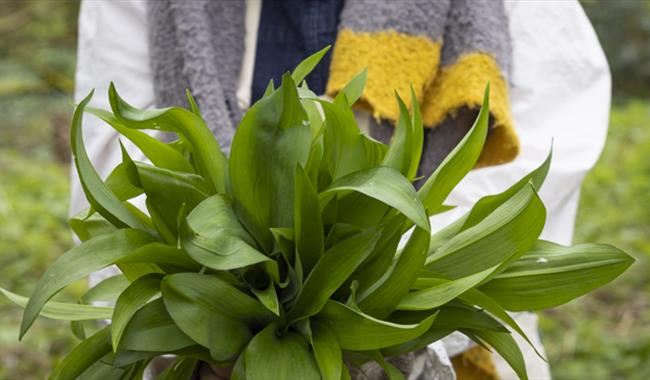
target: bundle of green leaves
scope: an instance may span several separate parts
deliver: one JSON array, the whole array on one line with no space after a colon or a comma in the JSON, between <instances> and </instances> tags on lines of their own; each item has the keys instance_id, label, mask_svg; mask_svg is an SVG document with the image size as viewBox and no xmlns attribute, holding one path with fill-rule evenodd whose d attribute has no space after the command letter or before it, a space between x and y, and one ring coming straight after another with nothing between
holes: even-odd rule
<instances>
[{"instance_id":1,"label":"bundle of green leaves","mask_svg":"<svg viewBox=\"0 0 650 380\"><path fill-rule=\"evenodd\" d=\"M87 107L91 94L78 105L73 118L71 139L75 165L91 208L70 221L82 243L59 257L45 273L29 299L3 290L4 295L25 308L21 338L39 316L72 321L73 332L82 340L55 369L52 379L93 378L132 378L140 376L152 359L162 354L176 355L174 364L160 376L164 379L189 378L200 361L231 368L233 379L329 379L349 378L348 366L376 360L392 379L403 375L383 358L415 351L457 330L500 353L522 378L526 377L524 358L510 333L524 334L507 311L539 310L562 304L616 278L634 259L612 246L591 244L566 247L538 240L545 222L545 209L537 193L548 171L550 159L504 192L482 198L466 215L440 231L431 232L429 216L449 210L443 201L460 180L475 166L488 133L488 88L477 119L467 135L417 191L414 187L423 144L422 118L412 91L410 112L399 96L395 97L401 111L393 139L388 146L359 131L351 107L362 94L367 72L360 72L331 103L312 94L303 80L326 52L325 48L285 75L277 89L271 81L264 97L250 108L237 129L228 160L202 118L194 100L188 92L189 109L177 107L147 111L134 108L121 99L113 86L108 90L112 112ZM101 118L142 151L152 164L133 161L123 147L123 160L104 181L94 169L83 145L81 121L85 111ZM53 296L72 283L113 264L122 272L99 283L74 304L50 301ZM166 130L179 136L173 143L163 143L140 130ZM146 214L128 201L143 194L146 198ZM90 325L88 320L111 319L109 325ZM93 301L113 302L114 306L94 306Z\"/></svg>"}]
</instances>

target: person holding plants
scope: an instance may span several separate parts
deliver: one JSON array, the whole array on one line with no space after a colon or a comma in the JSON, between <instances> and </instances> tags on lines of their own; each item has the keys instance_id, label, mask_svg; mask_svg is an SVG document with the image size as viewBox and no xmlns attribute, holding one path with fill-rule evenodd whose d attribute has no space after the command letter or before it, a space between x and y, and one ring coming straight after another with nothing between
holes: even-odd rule
<instances>
[{"instance_id":1,"label":"person holding plants","mask_svg":"<svg viewBox=\"0 0 650 380\"><path fill-rule=\"evenodd\" d=\"M419 173L428 177L468 131L479 110L486 81L491 83L490 131L477 165L450 195L445 203L456 208L431 218L432 230L439 230L465 213L482 196L502 191L541 162L553 143L553 163L541 196L548 206L548 218L542 238L566 245L571 242L580 184L586 171L593 166L605 142L610 96L610 79L607 64L594 32L576 0L554 5L513 1L424 0L396 2L359 0L186 2L167 0L152 2L82 2L79 23L79 50L75 97L78 102L93 88L103 94L112 80L125 97L141 108L185 105L184 90L190 88L209 127L227 153L244 111L264 95L269 78L280 84L281 75L306 57L331 43L333 50L305 80L315 94L335 97L358 72L367 67L366 89L357 104L357 122L372 136L387 143L400 116L393 91L406 98L412 85L426 127ZM453 363L459 378L513 376L498 356L493 364L483 351L470 349L463 339L448 339L445 345L446 353L457 358ZM95 118L85 117L84 134L92 160L102 178L123 158L115 143L118 134ZM536 379L551 377L547 365L530 349L524 350L529 374ZM79 180L73 169L71 213L75 214L86 207ZM517 318L541 350L534 315L526 312ZM126 141L125 147L135 160L147 160ZM438 369L445 368L446 356L437 344ZM97 96L90 105L102 108L110 107L105 99Z\"/></svg>"}]
</instances>

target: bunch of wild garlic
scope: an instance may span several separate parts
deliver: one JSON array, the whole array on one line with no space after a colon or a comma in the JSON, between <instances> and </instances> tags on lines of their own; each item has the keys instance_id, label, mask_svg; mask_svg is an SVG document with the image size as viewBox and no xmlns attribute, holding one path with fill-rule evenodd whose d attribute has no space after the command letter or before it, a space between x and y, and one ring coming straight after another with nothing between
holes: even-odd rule
<instances>
[{"instance_id":1,"label":"bunch of wild garlic","mask_svg":"<svg viewBox=\"0 0 650 380\"><path fill-rule=\"evenodd\" d=\"M445 211L444 199L477 161L488 132L488 91L475 123L466 136L417 192L413 186L423 145L422 120L415 97L411 94L412 115L399 97L400 118L390 146L360 133L350 108L364 91L365 71L356 76L332 102L317 98L302 81L325 53L325 49L302 62L291 74L285 74L277 90L271 81L264 97L249 109L237 130L228 160L201 117L193 98L188 94L189 110L176 107L150 111L137 110L122 100L112 85L109 94L112 112L87 108L90 95L77 106L72 123L72 148L75 164L91 208L70 222L82 244L61 255L45 273L29 300L2 289L4 295L25 308L21 338L39 315L70 321L81 342L56 368L51 378L137 378L152 359L162 354L176 354L175 364L161 376L166 379L189 378L200 360L224 367L234 366L232 378L336 379L349 377L345 363L378 362L392 378L401 376L384 358L422 348L456 330L501 353L522 379L527 377L522 356L509 331L524 334L506 311L537 310L562 304L618 277L634 260L614 247L593 244L565 247L538 240L545 221L545 208L537 194L548 170L551 158L503 193L482 198L463 218L431 235L428 216ZM104 182L93 168L83 145L81 122L84 111L101 118L141 149L152 165L133 161L123 148L123 160ZM90 289L78 304L48 302L59 290L99 269L116 264L122 272ZM179 139L166 145L140 130L157 129L175 133ZM148 215L135 208L129 200L144 193ZM98 327L87 320L112 319L109 326ZM91 301L114 301L114 307L92 306Z\"/></svg>"}]
</instances>

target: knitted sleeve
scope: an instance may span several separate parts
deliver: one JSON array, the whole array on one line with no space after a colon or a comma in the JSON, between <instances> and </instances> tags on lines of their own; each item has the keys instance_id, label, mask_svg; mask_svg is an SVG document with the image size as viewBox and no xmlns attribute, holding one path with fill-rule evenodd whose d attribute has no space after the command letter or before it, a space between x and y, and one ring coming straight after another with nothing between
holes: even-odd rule
<instances>
[{"instance_id":1,"label":"knitted sleeve","mask_svg":"<svg viewBox=\"0 0 650 380\"><path fill-rule=\"evenodd\" d=\"M333 97L361 68L368 67L368 75L365 92L359 105L369 110L376 119L393 122L399 118L394 91L407 100L409 95L409 84L413 84L418 101L421 106L426 129L421 173L429 173L462 137L470 126L480 105L486 82L491 82L491 126L489 136L477 166L495 165L511 161L516 157L519 145L510 113L507 76L510 64L510 40L507 17L501 1L485 0L411 0L396 2L380 2L369 0L346 1L341 17L339 33L333 51L327 94Z\"/></svg>"}]
</instances>

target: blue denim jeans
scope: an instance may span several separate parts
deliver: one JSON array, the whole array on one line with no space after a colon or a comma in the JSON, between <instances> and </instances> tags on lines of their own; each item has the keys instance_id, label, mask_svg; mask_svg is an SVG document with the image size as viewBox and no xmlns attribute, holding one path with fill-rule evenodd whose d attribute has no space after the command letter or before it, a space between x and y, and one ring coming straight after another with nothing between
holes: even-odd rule
<instances>
[{"instance_id":1,"label":"blue denim jeans","mask_svg":"<svg viewBox=\"0 0 650 380\"><path fill-rule=\"evenodd\" d=\"M280 84L282 74L292 69L303 59L328 45L334 44L336 37L339 17L343 4L343 0L263 0L257 42L254 72L252 87L252 103L262 97L269 80L273 78L276 86ZM330 52L306 79L309 86L316 94L324 93L327 82L331 57Z\"/></svg>"}]
</instances>

